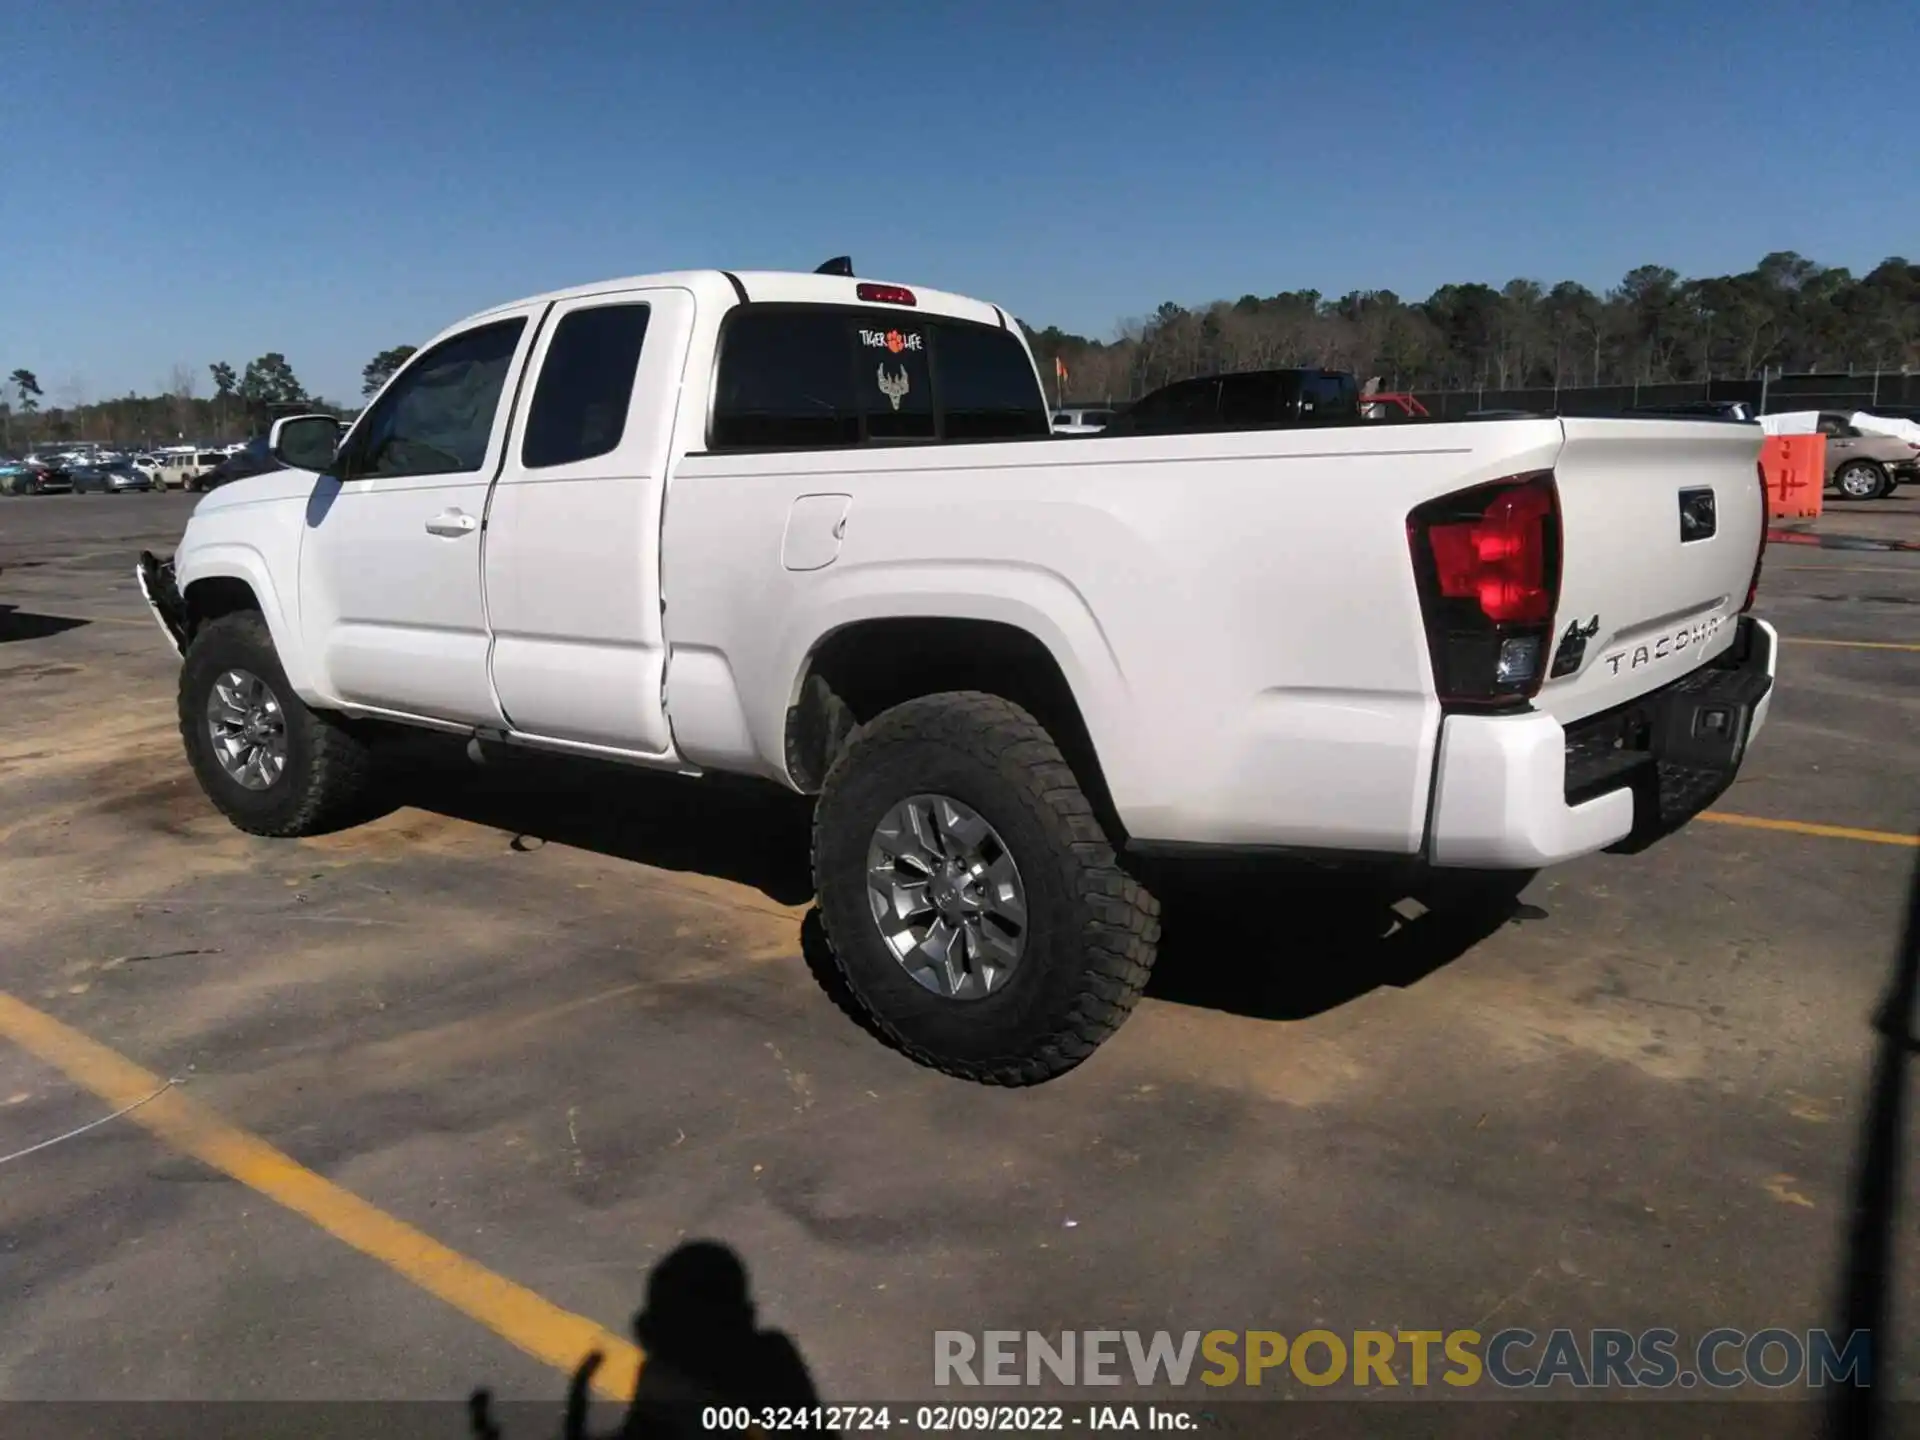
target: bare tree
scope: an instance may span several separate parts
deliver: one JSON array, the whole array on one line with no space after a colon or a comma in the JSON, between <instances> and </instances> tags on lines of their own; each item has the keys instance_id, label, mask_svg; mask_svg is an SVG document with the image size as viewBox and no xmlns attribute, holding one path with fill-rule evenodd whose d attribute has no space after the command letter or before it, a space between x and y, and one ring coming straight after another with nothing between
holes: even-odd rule
<instances>
[{"instance_id":1,"label":"bare tree","mask_svg":"<svg viewBox=\"0 0 1920 1440\"><path fill-rule=\"evenodd\" d=\"M186 362L175 362L170 369L167 390L172 406L175 428L182 438L193 424L196 383L196 369Z\"/></svg>"},{"instance_id":2,"label":"bare tree","mask_svg":"<svg viewBox=\"0 0 1920 1440\"><path fill-rule=\"evenodd\" d=\"M62 382L55 391L56 408L64 413L61 424L71 429L71 438L82 440L88 438L85 434L89 393L83 377L72 375Z\"/></svg>"}]
</instances>

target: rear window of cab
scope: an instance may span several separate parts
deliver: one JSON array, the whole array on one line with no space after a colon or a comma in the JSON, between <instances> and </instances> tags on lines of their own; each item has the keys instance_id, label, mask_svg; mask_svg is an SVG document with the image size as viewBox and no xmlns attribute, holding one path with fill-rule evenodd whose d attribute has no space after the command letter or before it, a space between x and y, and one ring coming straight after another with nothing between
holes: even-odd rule
<instances>
[{"instance_id":1,"label":"rear window of cab","mask_svg":"<svg viewBox=\"0 0 1920 1440\"><path fill-rule=\"evenodd\" d=\"M907 311L803 305L751 304L734 309L724 320L708 446L715 451L816 449L881 444L1003 440L1050 436L1049 411L1028 354L1014 333L1003 328Z\"/></svg>"}]
</instances>

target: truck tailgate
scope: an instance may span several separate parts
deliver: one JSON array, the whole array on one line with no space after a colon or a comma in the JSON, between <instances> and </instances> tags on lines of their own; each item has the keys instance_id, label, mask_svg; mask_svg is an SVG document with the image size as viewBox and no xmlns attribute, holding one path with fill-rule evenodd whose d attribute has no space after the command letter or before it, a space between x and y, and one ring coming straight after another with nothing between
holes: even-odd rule
<instances>
[{"instance_id":1,"label":"truck tailgate","mask_svg":"<svg viewBox=\"0 0 1920 1440\"><path fill-rule=\"evenodd\" d=\"M1563 529L1562 580L1548 677L1534 703L1565 723L1620 705L1685 675L1730 646L1756 562L1765 524L1765 504L1757 472L1762 436L1758 426L1681 420L1563 419L1564 445L1554 465Z\"/></svg>"}]
</instances>

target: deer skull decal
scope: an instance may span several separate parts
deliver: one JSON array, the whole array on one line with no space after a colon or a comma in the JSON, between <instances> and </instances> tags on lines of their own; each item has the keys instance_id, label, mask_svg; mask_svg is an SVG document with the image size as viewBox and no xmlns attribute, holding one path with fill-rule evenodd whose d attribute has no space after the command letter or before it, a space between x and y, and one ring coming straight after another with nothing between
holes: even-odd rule
<instances>
[{"instance_id":1,"label":"deer skull decal","mask_svg":"<svg viewBox=\"0 0 1920 1440\"><path fill-rule=\"evenodd\" d=\"M890 400L893 411L899 411L903 399L909 392L910 386L909 376L904 364L896 375L889 375L886 364L882 362L877 369L877 378L879 390Z\"/></svg>"}]
</instances>

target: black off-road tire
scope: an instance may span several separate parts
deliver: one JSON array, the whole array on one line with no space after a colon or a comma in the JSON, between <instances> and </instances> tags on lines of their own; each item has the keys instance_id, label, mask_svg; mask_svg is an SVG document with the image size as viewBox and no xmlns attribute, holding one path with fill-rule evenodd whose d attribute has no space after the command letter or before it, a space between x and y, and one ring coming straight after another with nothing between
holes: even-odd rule
<instances>
[{"instance_id":1,"label":"black off-road tire","mask_svg":"<svg viewBox=\"0 0 1920 1440\"><path fill-rule=\"evenodd\" d=\"M309 836L343 828L368 817L376 779L375 751L335 717L311 710L292 692L264 619L256 610L224 615L201 627L189 645L180 675L178 711L182 739L191 766L205 794L235 827L250 834L273 837ZM229 668L249 671L266 684L279 702L287 736L287 764L280 776L264 790L249 790L227 774L215 756L207 721L207 702L216 679Z\"/></svg>"},{"instance_id":2,"label":"black off-road tire","mask_svg":"<svg viewBox=\"0 0 1920 1440\"><path fill-rule=\"evenodd\" d=\"M1122 867L1076 775L1047 731L1025 709L989 693L953 692L921 697L888 710L855 732L826 775L813 821L813 871L825 936L849 997L877 1032L916 1062L969 1081L1010 1086L1040 1083L1072 1069L1120 1027L1147 982L1160 933L1158 901ZM998 832L1017 865L1027 893L1026 951L1003 986L983 998L955 1001L922 988L896 959L872 917L866 883L868 852L877 826L890 809L912 795L943 794L970 806Z\"/></svg>"}]
</instances>

